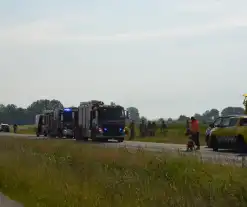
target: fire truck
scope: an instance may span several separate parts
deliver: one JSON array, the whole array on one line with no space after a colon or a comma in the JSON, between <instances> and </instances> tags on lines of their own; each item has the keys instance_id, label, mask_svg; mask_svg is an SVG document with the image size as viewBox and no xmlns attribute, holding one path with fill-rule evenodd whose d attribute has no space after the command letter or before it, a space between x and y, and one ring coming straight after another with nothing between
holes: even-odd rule
<instances>
[{"instance_id":1,"label":"fire truck","mask_svg":"<svg viewBox=\"0 0 247 207\"><path fill-rule=\"evenodd\" d=\"M48 134L48 128L50 121L51 118L53 114L53 110L47 110L42 114L38 114L35 116L35 120L36 136L39 137L40 135L47 136Z\"/></svg>"},{"instance_id":2,"label":"fire truck","mask_svg":"<svg viewBox=\"0 0 247 207\"><path fill-rule=\"evenodd\" d=\"M102 101L93 100L86 102L81 102L79 107L78 118L78 126L76 130L75 137L76 140L82 140L87 141L88 139L92 139L92 141L107 141L111 139L117 140L119 142L123 142L125 135L125 130L124 132L126 117L127 119L128 115L122 106L118 105L105 105Z\"/></svg>"},{"instance_id":3,"label":"fire truck","mask_svg":"<svg viewBox=\"0 0 247 207\"><path fill-rule=\"evenodd\" d=\"M69 108L51 110L47 110L42 114L36 115L36 120L37 130L36 135L38 136L43 134L44 136L48 136L52 138L58 137L61 138L63 137L72 138L74 137L74 130L77 126L78 122L78 108L76 107L73 107Z\"/></svg>"}]
</instances>

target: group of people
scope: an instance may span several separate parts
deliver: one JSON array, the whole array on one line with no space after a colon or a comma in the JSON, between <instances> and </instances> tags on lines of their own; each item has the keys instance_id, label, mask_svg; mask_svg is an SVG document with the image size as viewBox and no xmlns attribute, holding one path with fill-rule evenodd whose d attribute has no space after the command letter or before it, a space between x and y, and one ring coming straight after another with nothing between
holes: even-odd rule
<instances>
[{"instance_id":1,"label":"group of people","mask_svg":"<svg viewBox=\"0 0 247 207\"><path fill-rule=\"evenodd\" d=\"M199 133L199 124L198 119L197 121L195 117L191 117L191 118L187 120L186 125L186 135L189 136L189 140L193 141L193 142L196 146L196 150L199 150L200 148L200 143L199 138L200 134ZM148 122L146 125L144 120L142 120L139 128L140 132L140 137L154 137L156 133L157 129L157 126L155 122ZM130 124L129 129L128 131L126 128L127 135L129 135L129 139L132 140L135 138L135 124L133 120ZM161 124L160 127L161 133L165 133L167 130L167 125L164 120Z\"/></svg>"},{"instance_id":2,"label":"group of people","mask_svg":"<svg viewBox=\"0 0 247 207\"><path fill-rule=\"evenodd\" d=\"M141 120L140 126L139 127L140 137L144 138L145 137L155 137L158 126L157 126L156 122L147 121L149 122L146 125L145 120ZM133 120L130 124L129 129L129 131L126 129L127 134L129 135L129 139L131 140L134 139L136 133L135 132L135 124ZM167 125L164 120L163 120L160 126L160 129L161 133L165 133L167 130Z\"/></svg>"},{"instance_id":3,"label":"group of people","mask_svg":"<svg viewBox=\"0 0 247 207\"><path fill-rule=\"evenodd\" d=\"M154 137L156 133L157 126L155 122L148 121L148 122L146 125L143 119L142 121L139 128L140 132L140 137L144 137L148 136L150 137Z\"/></svg>"}]
</instances>

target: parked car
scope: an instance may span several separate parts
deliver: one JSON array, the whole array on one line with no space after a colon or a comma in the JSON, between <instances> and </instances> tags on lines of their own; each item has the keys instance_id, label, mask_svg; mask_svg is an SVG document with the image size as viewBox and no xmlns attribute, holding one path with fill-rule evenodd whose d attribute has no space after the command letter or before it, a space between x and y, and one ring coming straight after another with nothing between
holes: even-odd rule
<instances>
[{"instance_id":1,"label":"parked car","mask_svg":"<svg viewBox=\"0 0 247 207\"><path fill-rule=\"evenodd\" d=\"M220 126L216 128L211 131L209 139L212 147L214 151L218 151L218 149L226 149L235 150L240 153L247 152L247 116L245 115L238 115L240 116L224 117L223 119Z\"/></svg>"},{"instance_id":2,"label":"parked car","mask_svg":"<svg viewBox=\"0 0 247 207\"><path fill-rule=\"evenodd\" d=\"M207 146L207 147L211 148L212 147L211 142L210 135L211 137L212 132L217 129L222 127L223 126L222 124L224 120L232 117L238 117L241 115L231 115L227 116L221 116L217 118L213 121L214 122L208 125L210 126L206 129L205 136L205 142Z\"/></svg>"},{"instance_id":3,"label":"parked car","mask_svg":"<svg viewBox=\"0 0 247 207\"><path fill-rule=\"evenodd\" d=\"M7 124L0 124L0 132L10 132L10 126Z\"/></svg>"}]
</instances>

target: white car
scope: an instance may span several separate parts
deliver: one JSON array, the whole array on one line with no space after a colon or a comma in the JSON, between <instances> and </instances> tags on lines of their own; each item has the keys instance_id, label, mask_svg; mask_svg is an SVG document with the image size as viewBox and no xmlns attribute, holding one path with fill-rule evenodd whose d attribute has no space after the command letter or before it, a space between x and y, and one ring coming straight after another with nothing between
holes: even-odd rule
<instances>
[{"instance_id":1,"label":"white car","mask_svg":"<svg viewBox=\"0 0 247 207\"><path fill-rule=\"evenodd\" d=\"M7 124L0 124L0 132L10 132L10 126Z\"/></svg>"}]
</instances>

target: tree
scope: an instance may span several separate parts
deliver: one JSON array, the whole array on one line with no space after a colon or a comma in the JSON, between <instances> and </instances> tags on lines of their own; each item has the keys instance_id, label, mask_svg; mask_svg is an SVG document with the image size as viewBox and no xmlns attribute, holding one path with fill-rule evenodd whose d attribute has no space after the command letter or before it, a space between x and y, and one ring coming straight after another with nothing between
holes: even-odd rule
<instances>
[{"instance_id":1,"label":"tree","mask_svg":"<svg viewBox=\"0 0 247 207\"><path fill-rule=\"evenodd\" d=\"M241 107L227 107L223 109L221 113L222 116L235 115L240 115L244 114L245 110Z\"/></svg>"},{"instance_id":2,"label":"tree","mask_svg":"<svg viewBox=\"0 0 247 207\"><path fill-rule=\"evenodd\" d=\"M63 106L60 101L56 100L52 100L42 99L43 100L38 100L29 105L25 110L25 108L17 107L17 106L13 104L9 104L5 106L2 103L0 106L0 122L4 123L13 124L23 125L28 124L33 124L34 122L35 115L38 114L42 113L44 109L48 109L63 108Z\"/></svg>"},{"instance_id":3,"label":"tree","mask_svg":"<svg viewBox=\"0 0 247 207\"><path fill-rule=\"evenodd\" d=\"M208 110L203 113L201 119L203 120L201 121L210 122L218 117L219 117L219 110L215 109L210 109L212 110Z\"/></svg>"},{"instance_id":4,"label":"tree","mask_svg":"<svg viewBox=\"0 0 247 207\"><path fill-rule=\"evenodd\" d=\"M29 106L28 106L27 110L34 113L38 114L43 112L45 110L53 110L57 108L64 108L61 102L57 100L53 99L54 100L40 99L42 100L38 100L34 102Z\"/></svg>"},{"instance_id":5,"label":"tree","mask_svg":"<svg viewBox=\"0 0 247 207\"><path fill-rule=\"evenodd\" d=\"M139 110L135 107L128 107L127 110L129 114L129 119L132 120L137 124L141 123L140 122L140 117Z\"/></svg>"},{"instance_id":6,"label":"tree","mask_svg":"<svg viewBox=\"0 0 247 207\"><path fill-rule=\"evenodd\" d=\"M184 115L180 115L177 121L181 122L185 122L190 118Z\"/></svg>"},{"instance_id":7,"label":"tree","mask_svg":"<svg viewBox=\"0 0 247 207\"><path fill-rule=\"evenodd\" d=\"M173 121L172 118L168 118L167 122L170 123L174 122Z\"/></svg>"},{"instance_id":8,"label":"tree","mask_svg":"<svg viewBox=\"0 0 247 207\"><path fill-rule=\"evenodd\" d=\"M140 119L141 121L144 120L144 123L147 124L148 120L146 117L142 116L141 117Z\"/></svg>"}]
</instances>

